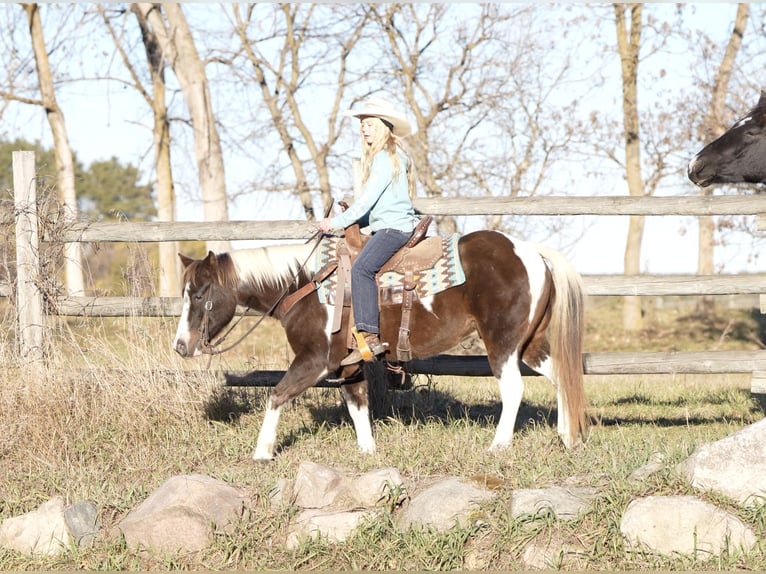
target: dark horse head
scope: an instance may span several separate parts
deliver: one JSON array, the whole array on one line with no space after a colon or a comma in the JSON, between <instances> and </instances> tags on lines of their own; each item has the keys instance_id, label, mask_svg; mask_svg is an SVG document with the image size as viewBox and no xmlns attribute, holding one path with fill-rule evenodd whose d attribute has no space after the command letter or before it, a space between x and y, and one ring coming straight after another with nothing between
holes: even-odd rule
<instances>
[{"instance_id":1,"label":"dark horse head","mask_svg":"<svg viewBox=\"0 0 766 574\"><path fill-rule=\"evenodd\" d=\"M702 187L718 183L766 183L766 91L762 90L758 104L744 117L718 138L703 148L689 163L687 173L692 182Z\"/></svg>"}]
</instances>

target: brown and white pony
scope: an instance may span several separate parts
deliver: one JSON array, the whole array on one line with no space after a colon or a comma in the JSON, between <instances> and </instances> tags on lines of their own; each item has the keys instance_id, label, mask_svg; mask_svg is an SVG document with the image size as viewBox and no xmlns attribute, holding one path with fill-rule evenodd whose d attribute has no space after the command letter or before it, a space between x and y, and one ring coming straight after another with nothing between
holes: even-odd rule
<instances>
[{"instance_id":1,"label":"brown and white pony","mask_svg":"<svg viewBox=\"0 0 766 574\"><path fill-rule=\"evenodd\" d=\"M558 433L568 449L584 441L588 426L583 380L582 355L584 292L580 276L560 253L542 246L519 241L498 232L485 230L462 235L458 245L466 282L428 298L416 300L412 308L410 337L412 358L427 358L452 348L475 329L484 341L490 367L499 382L502 412L490 450L509 448L524 389L519 360L550 380L557 391ZM302 267L314 247L310 244L280 245L208 255L199 261L180 255L185 268L183 283L183 310L172 347L183 357L196 356L232 320L237 303L265 313L273 309L280 298L312 280ZM346 329L331 335L333 311L313 292L279 318L295 356L285 375L271 393L253 455L254 460L267 461L274 457L280 412L285 403L328 376L355 381L340 385L362 452L373 453L376 447L370 422L366 379L350 379L359 366L339 367L339 361L347 355ZM397 341L402 306L393 304L380 310L381 340L391 342ZM346 309L343 319L345 325L349 317Z\"/></svg>"}]
</instances>

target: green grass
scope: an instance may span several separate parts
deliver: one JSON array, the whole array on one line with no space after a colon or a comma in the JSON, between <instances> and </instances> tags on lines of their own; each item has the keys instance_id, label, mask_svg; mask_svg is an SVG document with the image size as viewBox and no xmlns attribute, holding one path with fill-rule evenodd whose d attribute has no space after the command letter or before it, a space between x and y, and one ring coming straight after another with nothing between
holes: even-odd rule
<instances>
[{"instance_id":1,"label":"green grass","mask_svg":"<svg viewBox=\"0 0 766 574\"><path fill-rule=\"evenodd\" d=\"M538 377L525 378L526 390L511 451L487 453L500 411L494 379L417 376L413 390L390 392L391 416L374 421L378 452L371 457L358 453L353 430L337 389L311 389L286 408L279 426L280 455L270 465L256 465L250 459L268 390L221 387L216 377L205 374L206 360L180 361L168 348L175 326L170 320L74 320L52 326L57 341L50 363L36 376L12 356L12 341L3 342L0 399L0 520L29 511L57 494L71 503L85 498L100 504L102 525L108 529L165 480L180 473L203 473L244 488L253 503L242 523L200 555L182 558L154 558L129 552L119 540L99 539L93 547L76 549L59 558L32 558L0 550L0 570L284 570L381 570L523 570L522 554L530 542L567 548L565 554L552 557L554 564L569 570L675 570L762 569L766 561L764 542L746 555L725 555L719 558L665 557L628 553L619 534L619 519L630 500L641 495L693 493L671 470L703 443L722 438L764 416L749 392L748 375L587 376L586 387L595 423L587 444L573 452L563 449L555 429L555 396L549 383ZM411 491L436 476L446 475L490 479L499 496L483 508L479 525L447 532L398 532L387 510L345 543L307 542L293 552L283 548L292 508L271 508L268 494L279 478L292 478L304 459L358 473L385 466L397 467ZM759 334L758 321L746 311L722 318L657 316L646 323L653 335L623 333L618 326L619 307L597 302L596 313L589 318L587 351L662 349L671 342L685 349L758 348L750 338ZM567 523L544 516L511 520L507 504L513 490L566 483L597 487L601 495L591 513ZM291 358L278 325L268 322L233 355L214 359L212 369L283 369ZM760 541L766 539L766 509L744 509L714 496L696 493L735 513L754 528ZM640 483L628 481L629 475L657 453L665 456L666 468Z\"/></svg>"}]
</instances>

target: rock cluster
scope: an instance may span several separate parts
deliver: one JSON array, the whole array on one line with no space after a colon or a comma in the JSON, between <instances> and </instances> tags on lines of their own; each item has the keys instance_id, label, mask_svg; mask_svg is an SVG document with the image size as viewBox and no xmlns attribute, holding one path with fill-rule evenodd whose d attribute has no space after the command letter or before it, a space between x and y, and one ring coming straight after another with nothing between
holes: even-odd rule
<instances>
[{"instance_id":1,"label":"rock cluster","mask_svg":"<svg viewBox=\"0 0 766 574\"><path fill-rule=\"evenodd\" d=\"M310 462L301 462L294 480L281 479L271 493L271 505L296 509L285 544L294 548L304 539L320 537L331 542L342 542L367 521L388 512L396 529L427 528L445 532L457 525L468 526L482 522L482 507L499 494L494 485L476 478L436 477L412 493L396 468L385 468L354 475ZM166 555L193 553L208 547L216 535L229 533L239 522L248 502L245 491L204 475L184 475L170 478L115 525L112 533L123 536L129 549ZM701 553L716 555L734 549L748 550L757 543L754 531L734 514L694 496L649 496L632 500L625 509L619 527L628 549L667 555ZM766 490L766 418L722 440L703 445L674 470L698 490L720 493L745 507L763 503ZM98 521L98 506L86 500L68 506L57 496L27 514L5 519L0 525L0 547L31 555L57 555L72 547L90 544L102 531ZM588 513L601 495L597 489L565 484L539 489L514 489L508 501L508 511L514 519L546 512L557 520L572 520ZM521 555L527 568L549 568L576 561L585 549L550 537L530 540ZM665 467L662 457L656 456L632 474L630 480L641 481Z\"/></svg>"}]
</instances>

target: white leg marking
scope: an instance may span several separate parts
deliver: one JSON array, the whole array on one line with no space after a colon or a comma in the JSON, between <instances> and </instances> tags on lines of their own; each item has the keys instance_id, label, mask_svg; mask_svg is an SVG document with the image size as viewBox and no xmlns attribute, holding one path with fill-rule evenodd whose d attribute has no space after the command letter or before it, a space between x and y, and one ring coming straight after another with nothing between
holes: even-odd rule
<instances>
[{"instance_id":1,"label":"white leg marking","mask_svg":"<svg viewBox=\"0 0 766 574\"><path fill-rule=\"evenodd\" d=\"M276 440L276 434L277 426L280 416L282 407L273 408L271 405L271 400L269 400L267 408L264 414L264 419L259 433L255 450L253 454L253 460L258 461L268 461L273 459Z\"/></svg>"},{"instance_id":2,"label":"white leg marking","mask_svg":"<svg viewBox=\"0 0 766 574\"><path fill-rule=\"evenodd\" d=\"M511 446L514 428L523 393L523 383L520 371L518 367L518 354L514 352L503 367L499 379L499 386L502 403L501 415L490 450L497 450Z\"/></svg>"},{"instance_id":3,"label":"white leg marking","mask_svg":"<svg viewBox=\"0 0 766 574\"><path fill-rule=\"evenodd\" d=\"M367 454L374 454L376 450L376 445L372 434L372 430L370 420L369 411L367 407L360 407L347 400L346 404L354 426L357 438L357 442L360 452Z\"/></svg>"},{"instance_id":4,"label":"white leg marking","mask_svg":"<svg viewBox=\"0 0 766 574\"><path fill-rule=\"evenodd\" d=\"M569 412L561 390L561 386L552 376L552 361L549 356L539 367L535 367L536 371L547 378L552 383L557 395L557 410L558 414L557 421L557 431L567 448L571 448L569 444L570 440L570 421L571 417Z\"/></svg>"}]
</instances>

